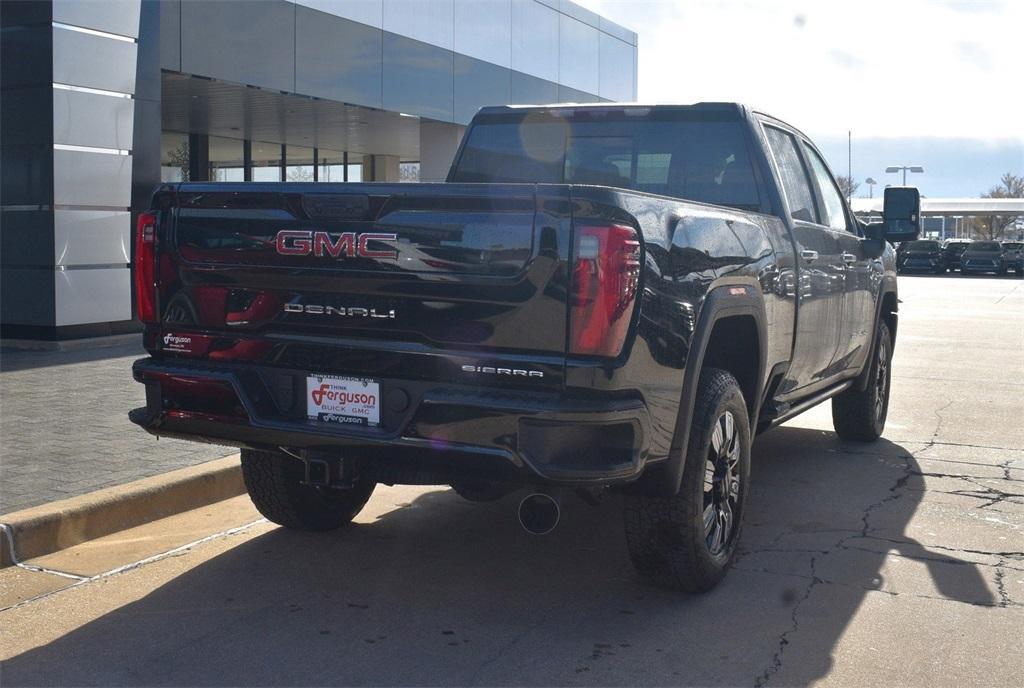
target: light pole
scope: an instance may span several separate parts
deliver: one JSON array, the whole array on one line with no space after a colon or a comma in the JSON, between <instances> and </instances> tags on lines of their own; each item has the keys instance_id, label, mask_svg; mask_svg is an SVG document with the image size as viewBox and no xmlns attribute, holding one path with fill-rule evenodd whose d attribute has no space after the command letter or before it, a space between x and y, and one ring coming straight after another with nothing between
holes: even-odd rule
<instances>
[{"instance_id":1,"label":"light pole","mask_svg":"<svg viewBox=\"0 0 1024 688\"><path fill-rule=\"evenodd\" d=\"M869 176L864 182L869 186L869 192L870 198L873 198L873 186L878 182Z\"/></svg>"},{"instance_id":2,"label":"light pole","mask_svg":"<svg viewBox=\"0 0 1024 688\"><path fill-rule=\"evenodd\" d=\"M915 173L924 173L924 168L919 165L911 165L909 166L888 166L885 170L886 173L894 173L902 171L903 175L903 186L906 186L906 175L908 171Z\"/></svg>"}]
</instances>

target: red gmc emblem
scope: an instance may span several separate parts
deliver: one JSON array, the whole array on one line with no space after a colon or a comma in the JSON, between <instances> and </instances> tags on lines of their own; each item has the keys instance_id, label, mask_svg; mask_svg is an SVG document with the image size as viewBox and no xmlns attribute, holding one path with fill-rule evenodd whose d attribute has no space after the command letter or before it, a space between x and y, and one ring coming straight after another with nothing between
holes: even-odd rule
<instances>
[{"instance_id":1,"label":"red gmc emblem","mask_svg":"<svg viewBox=\"0 0 1024 688\"><path fill-rule=\"evenodd\" d=\"M366 233L346 232L335 235L325 231L283 230L277 233L275 242L276 252L281 255L328 257L336 258L345 257L360 257L376 259L397 259L398 253L394 250L374 250L369 247L369 242L378 242L397 241L396 233Z\"/></svg>"}]
</instances>

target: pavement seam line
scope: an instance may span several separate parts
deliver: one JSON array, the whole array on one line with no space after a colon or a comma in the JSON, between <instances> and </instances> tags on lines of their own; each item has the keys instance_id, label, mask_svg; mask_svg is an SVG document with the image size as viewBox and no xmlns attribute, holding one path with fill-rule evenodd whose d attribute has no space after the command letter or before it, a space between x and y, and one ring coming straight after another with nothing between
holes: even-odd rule
<instances>
[{"instance_id":1,"label":"pavement seam line","mask_svg":"<svg viewBox=\"0 0 1024 688\"><path fill-rule=\"evenodd\" d=\"M174 556L211 541L241 533L257 525L269 522L264 517L249 523L212 534L171 549L113 569L88 577L76 576L16 562L15 565L30 570L50 573L76 579L75 583L67 587L41 594L6 607L0 608L0 612L8 611L51 596L103 579L138 568Z\"/></svg>"}]
</instances>

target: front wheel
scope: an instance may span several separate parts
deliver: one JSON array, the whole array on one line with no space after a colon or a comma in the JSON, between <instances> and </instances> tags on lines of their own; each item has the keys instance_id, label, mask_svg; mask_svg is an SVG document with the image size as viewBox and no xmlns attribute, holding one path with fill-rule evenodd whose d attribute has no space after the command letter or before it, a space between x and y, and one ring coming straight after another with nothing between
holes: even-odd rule
<instances>
[{"instance_id":1,"label":"front wheel","mask_svg":"<svg viewBox=\"0 0 1024 688\"><path fill-rule=\"evenodd\" d=\"M883 432L887 415L891 378L892 340L888 325L882 320L878 325L873 359L867 363L871 366L866 387L862 390L852 387L832 398L832 414L834 428L839 437L846 440L865 441L873 441L879 438Z\"/></svg>"},{"instance_id":2,"label":"front wheel","mask_svg":"<svg viewBox=\"0 0 1024 688\"><path fill-rule=\"evenodd\" d=\"M748 414L739 385L730 373L717 369L706 369L701 375L679 492L673 497L630 495L625 497L624 511L626 538L632 563L640 573L659 585L688 592L703 592L711 589L723 578L733 558L738 542L749 478L750 456L750 432Z\"/></svg>"},{"instance_id":3,"label":"front wheel","mask_svg":"<svg viewBox=\"0 0 1024 688\"><path fill-rule=\"evenodd\" d=\"M375 488L376 483L358 478L350 489L339 489L302 484L304 473L302 461L282 452L260 451L242 449L241 454L242 473L249 496L259 512L270 521L291 529L314 531L332 530L348 523L362 510Z\"/></svg>"}]
</instances>

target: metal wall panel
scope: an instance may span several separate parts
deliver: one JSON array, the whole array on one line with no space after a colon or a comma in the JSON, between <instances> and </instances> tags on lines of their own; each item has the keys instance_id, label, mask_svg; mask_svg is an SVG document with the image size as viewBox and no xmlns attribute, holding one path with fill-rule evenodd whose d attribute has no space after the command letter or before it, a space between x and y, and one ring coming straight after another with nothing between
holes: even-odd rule
<instances>
[{"instance_id":1,"label":"metal wall panel","mask_svg":"<svg viewBox=\"0 0 1024 688\"><path fill-rule=\"evenodd\" d=\"M434 46L452 50L454 45L454 7L453 0L383 0L383 30L427 43Z\"/></svg>"},{"instance_id":2,"label":"metal wall panel","mask_svg":"<svg viewBox=\"0 0 1024 688\"><path fill-rule=\"evenodd\" d=\"M559 79L559 13L533 0L511 0L511 69L554 82Z\"/></svg>"},{"instance_id":3,"label":"metal wall panel","mask_svg":"<svg viewBox=\"0 0 1024 688\"><path fill-rule=\"evenodd\" d=\"M130 99L57 89L53 89L53 143L131 150L133 141L134 100Z\"/></svg>"},{"instance_id":4,"label":"metal wall panel","mask_svg":"<svg viewBox=\"0 0 1024 688\"><path fill-rule=\"evenodd\" d=\"M542 105L556 103L560 97L557 83L518 72L513 70L511 77L510 104L519 104Z\"/></svg>"},{"instance_id":5,"label":"metal wall panel","mask_svg":"<svg viewBox=\"0 0 1024 688\"><path fill-rule=\"evenodd\" d=\"M377 108L382 108L383 32L367 25L301 7L296 8L296 34L301 37L296 46L296 91L301 94Z\"/></svg>"},{"instance_id":6,"label":"metal wall panel","mask_svg":"<svg viewBox=\"0 0 1024 688\"><path fill-rule=\"evenodd\" d=\"M297 5L304 6L380 29L383 28L383 0L294 0Z\"/></svg>"},{"instance_id":7,"label":"metal wall panel","mask_svg":"<svg viewBox=\"0 0 1024 688\"><path fill-rule=\"evenodd\" d=\"M0 264L3 270L11 268L34 266L47 266L52 264L53 256L53 227L54 219L52 210L5 210L0 217Z\"/></svg>"},{"instance_id":8,"label":"metal wall panel","mask_svg":"<svg viewBox=\"0 0 1024 688\"><path fill-rule=\"evenodd\" d=\"M0 292L4 296L0 302L0 320L5 325L52 326L55 312L53 271L46 269L28 269L6 268L0 272Z\"/></svg>"},{"instance_id":9,"label":"metal wall panel","mask_svg":"<svg viewBox=\"0 0 1024 688\"><path fill-rule=\"evenodd\" d=\"M467 124L480 107L492 105L502 105L510 103L510 70L459 54L455 54L454 112L456 123Z\"/></svg>"},{"instance_id":10,"label":"metal wall panel","mask_svg":"<svg viewBox=\"0 0 1024 688\"><path fill-rule=\"evenodd\" d=\"M616 23L601 17L599 21L599 26L600 30L633 46L637 46L637 34L634 32Z\"/></svg>"},{"instance_id":11,"label":"metal wall panel","mask_svg":"<svg viewBox=\"0 0 1024 688\"><path fill-rule=\"evenodd\" d=\"M455 0L454 9L454 52L507 68L511 67L511 0Z\"/></svg>"},{"instance_id":12,"label":"metal wall panel","mask_svg":"<svg viewBox=\"0 0 1024 688\"><path fill-rule=\"evenodd\" d=\"M54 213L54 248L53 257L54 265L63 266L128 264L130 260L130 214L126 211L82 210L72 210L56 209Z\"/></svg>"},{"instance_id":13,"label":"metal wall panel","mask_svg":"<svg viewBox=\"0 0 1024 688\"><path fill-rule=\"evenodd\" d=\"M181 71L181 15L182 5L181 0L159 0L160 6L160 67L175 71Z\"/></svg>"},{"instance_id":14,"label":"metal wall panel","mask_svg":"<svg viewBox=\"0 0 1024 688\"><path fill-rule=\"evenodd\" d=\"M294 92L295 50L295 4L283 2L262 2L258 0L210 0L202 2L183 2L181 17L181 71L238 83Z\"/></svg>"},{"instance_id":15,"label":"metal wall panel","mask_svg":"<svg viewBox=\"0 0 1024 688\"><path fill-rule=\"evenodd\" d=\"M59 150L53 150L53 180L54 205L69 205L126 208L130 206L132 159L130 155L112 155L99 153Z\"/></svg>"},{"instance_id":16,"label":"metal wall panel","mask_svg":"<svg viewBox=\"0 0 1024 688\"><path fill-rule=\"evenodd\" d=\"M133 93L135 85L137 44L61 28L53 27L53 82L113 91L121 93Z\"/></svg>"},{"instance_id":17,"label":"metal wall panel","mask_svg":"<svg viewBox=\"0 0 1024 688\"><path fill-rule=\"evenodd\" d=\"M8 143L6 138L1 147L3 172L0 176L0 198L5 206L34 205L48 206L53 204L54 180L53 149L52 144L22 144ZM40 117L46 118L45 111L40 113Z\"/></svg>"},{"instance_id":18,"label":"metal wall panel","mask_svg":"<svg viewBox=\"0 0 1024 688\"><path fill-rule=\"evenodd\" d=\"M618 101L634 101L633 77L635 48L626 43L606 34L602 33L600 37L600 85L599 96Z\"/></svg>"},{"instance_id":19,"label":"metal wall panel","mask_svg":"<svg viewBox=\"0 0 1024 688\"><path fill-rule=\"evenodd\" d=\"M563 85L558 85L558 102L569 103L594 103L600 101L599 97L595 94L568 87Z\"/></svg>"},{"instance_id":20,"label":"metal wall panel","mask_svg":"<svg viewBox=\"0 0 1024 688\"><path fill-rule=\"evenodd\" d=\"M450 51L390 33L384 31L383 56L383 107L387 110L451 122L454 116L454 54Z\"/></svg>"},{"instance_id":21,"label":"metal wall panel","mask_svg":"<svg viewBox=\"0 0 1024 688\"><path fill-rule=\"evenodd\" d=\"M53 274L55 304L55 326L61 326L130 320L132 316L130 298L130 268L111 268L107 269L82 269L54 270Z\"/></svg>"},{"instance_id":22,"label":"metal wall panel","mask_svg":"<svg viewBox=\"0 0 1024 688\"><path fill-rule=\"evenodd\" d=\"M559 15L559 61L558 84L596 94L599 88L599 31L591 26L565 15Z\"/></svg>"},{"instance_id":23,"label":"metal wall panel","mask_svg":"<svg viewBox=\"0 0 1024 688\"><path fill-rule=\"evenodd\" d=\"M53 10L53 21L134 38L138 38L140 0L91 0L87 2L82 0L52 0Z\"/></svg>"},{"instance_id":24,"label":"metal wall panel","mask_svg":"<svg viewBox=\"0 0 1024 688\"><path fill-rule=\"evenodd\" d=\"M569 0L560 0L559 5L559 10L566 15L595 28L599 28L600 17L598 14L579 5Z\"/></svg>"}]
</instances>

